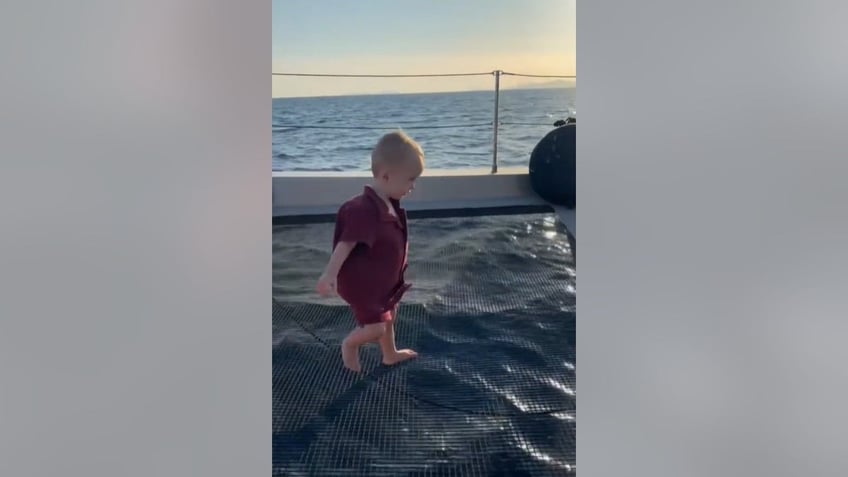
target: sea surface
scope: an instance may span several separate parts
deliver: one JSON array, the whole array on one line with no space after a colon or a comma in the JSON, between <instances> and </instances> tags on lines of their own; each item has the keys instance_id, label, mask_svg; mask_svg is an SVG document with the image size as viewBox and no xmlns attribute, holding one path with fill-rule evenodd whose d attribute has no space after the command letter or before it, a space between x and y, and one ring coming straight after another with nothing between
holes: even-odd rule
<instances>
[{"instance_id":1,"label":"sea surface","mask_svg":"<svg viewBox=\"0 0 848 477\"><path fill-rule=\"evenodd\" d=\"M575 319L575 265L564 229L552 214L410 220L409 280L414 285L405 298L398 319L398 345L414 347L421 354L417 360L399 368L383 370L381 376L359 381L344 377L337 346L355 324L341 313L342 301L317 297L314 286L330 255L333 224L287 225L273 228L273 298L279 303L306 311L274 318L274 470L281 475L488 475L492 476L575 475L576 388ZM377 366L378 352L374 348L364 351L366 374L382 372Z\"/></svg>"},{"instance_id":2,"label":"sea surface","mask_svg":"<svg viewBox=\"0 0 848 477\"><path fill-rule=\"evenodd\" d=\"M272 100L272 168L276 171L362 171L370 169L370 152L380 135L400 127L421 143L426 155L428 168L459 168L490 167L492 163L493 143L494 91L471 92L303 98L277 98ZM553 89L510 89L500 91L499 107L498 160L500 167L527 166L532 149L553 127L555 121L576 116L576 88L557 88Z\"/></svg>"}]
</instances>

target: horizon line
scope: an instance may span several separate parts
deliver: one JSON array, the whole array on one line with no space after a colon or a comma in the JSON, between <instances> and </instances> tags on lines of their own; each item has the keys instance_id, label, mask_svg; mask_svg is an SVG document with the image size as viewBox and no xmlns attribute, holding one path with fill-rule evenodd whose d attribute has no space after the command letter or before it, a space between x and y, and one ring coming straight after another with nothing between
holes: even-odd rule
<instances>
[{"instance_id":1,"label":"horizon line","mask_svg":"<svg viewBox=\"0 0 848 477\"><path fill-rule=\"evenodd\" d=\"M481 89L442 91L412 92L385 92L363 93L351 93L341 94L319 95L295 96L272 96L271 99L304 99L327 98L355 97L364 96L393 96L416 95L449 94L479 92L494 92L494 88L490 89ZM526 86L501 88L501 91L518 91L535 90L558 89L576 89L576 85L550 86L540 86L524 85Z\"/></svg>"}]
</instances>

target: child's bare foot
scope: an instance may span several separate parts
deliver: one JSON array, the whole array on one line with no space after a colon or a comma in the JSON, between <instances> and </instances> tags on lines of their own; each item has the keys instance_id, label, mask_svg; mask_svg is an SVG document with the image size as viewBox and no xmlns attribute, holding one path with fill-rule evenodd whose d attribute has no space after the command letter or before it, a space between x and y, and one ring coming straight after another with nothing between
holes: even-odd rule
<instances>
[{"instance_id":1,"label":"child's bare foot","mask_svg":"<svg viewBox=\"0 0 848 477\"><path fill-rule=\"evenodd\" d=\"M348 369L357 373L361 372L361 366L359 358L359 353L358 347L352 346L345 342L343 342L342 347L342 355L344 366Z\"/></svg>"},{"instance_id":2,"label":"child's bare foot","mask_svg":"<svg viewBox=\"0 0 848 477\"><path fill-rule=\"evenodd\" d=\"M407 360L417 357L417 352L410 349L402 349L388 355L384 355L382 360L383 364L389 366L394 365Z\"/></svg>"}]
</instances>

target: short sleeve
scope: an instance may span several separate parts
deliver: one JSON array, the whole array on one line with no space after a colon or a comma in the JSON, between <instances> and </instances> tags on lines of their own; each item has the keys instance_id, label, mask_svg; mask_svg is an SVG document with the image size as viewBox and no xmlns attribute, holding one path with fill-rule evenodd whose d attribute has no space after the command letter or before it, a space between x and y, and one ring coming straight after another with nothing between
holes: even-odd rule
<instances>
[{"instance_id":1,"label":"short sleeve","mask_svg":"<svg viewBox=\"0 0 848 477\"><path fill-rule=\"evenodd\" d=\"M367 204L357 203L354 202L346 204L340 209L338 218L340 227L339 242L346 242L361 243L372 248L376 238L378 223L376 210Z\"/></svg>"}]
</instances>

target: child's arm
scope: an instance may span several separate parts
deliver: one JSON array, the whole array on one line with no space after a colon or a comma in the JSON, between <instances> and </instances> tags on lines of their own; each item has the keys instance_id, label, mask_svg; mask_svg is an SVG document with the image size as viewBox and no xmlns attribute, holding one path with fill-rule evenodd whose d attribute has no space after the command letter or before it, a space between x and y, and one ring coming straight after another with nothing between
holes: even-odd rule
<instances>
[{"instance_id":1,"label":"child's arm","mask_svg":"<svg viewBox=\"0 0 848 477\"><path fill-rule=\"evenodd\" d=\"M328 263L325 268L324 275L330 276L335 278L337 276L342 265L356 245L354 242L339 242L334 250Z\"/></svg>"},{"instance_id":2,"label":"child's arm","mask_svg":"<svg viewBox=\"0 0 848 477\"><path fill-rule=\"evenodd\" d=\"M342 265L356 245L354 242L339 242L334 250L326 267L319 280L317 288L319 293L323 296L328 296L335 292L336 284L336 279Z\"/></svg>"}]
</instances>

